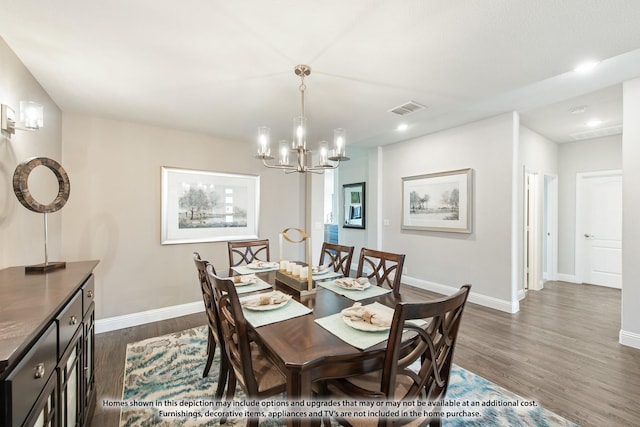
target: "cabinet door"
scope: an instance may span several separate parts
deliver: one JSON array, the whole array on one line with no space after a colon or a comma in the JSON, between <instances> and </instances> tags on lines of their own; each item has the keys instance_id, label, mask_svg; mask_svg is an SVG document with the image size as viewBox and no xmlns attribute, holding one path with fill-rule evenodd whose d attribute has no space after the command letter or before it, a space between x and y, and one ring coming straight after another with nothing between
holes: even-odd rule
<instances>
[{"instance_id":1,"label":"cabinet door","mask_svg":"<svg viewBox=\"0 0 640 427\"><path fill-rule=\"evenodd\" d=\"M48 381L26 420L24 426L37 427L58 427L58 422L57 411L58 403L57 376L53 375Z\"/></svg>"},{"instance_id":2,"label":"cabinet door","mask_svg":"<svg viewBox=\"0 0 640 427\"><path fill-rule=\"evenodd\" d=\"M71 427L77 427L82 424L83 406L83 397L82 388L84 379L83 378L82 354L83 350L83 328L80 327L75 335L58 365L58 376L60 403L59 408L60 420L60 426Z\"/></svg>"},{"instance_id":3,"label":"cabinet door","mask_svg":"<svg viewBox=\"0 0 640 427\"><path fill-rule=\"evenodd\" d=\"M88 418L92 416L93 409L95 402L95 377L94 368L95 328L95 306L92 302L88 311L85 315L83 322L84 329L83 376L84 381L83 386L83 397L84 425L90 424Z\"/></svg>"}]
</instances>

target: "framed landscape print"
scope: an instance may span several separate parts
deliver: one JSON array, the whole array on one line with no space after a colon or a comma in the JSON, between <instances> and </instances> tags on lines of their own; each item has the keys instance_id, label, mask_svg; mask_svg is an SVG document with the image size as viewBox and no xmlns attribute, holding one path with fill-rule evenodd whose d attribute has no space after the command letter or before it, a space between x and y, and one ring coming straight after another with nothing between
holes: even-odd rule
<instances>
[{"instance_id":1,"label":"framed landscape print","mask_svg":"<svg viewBox=\"0 0 640 427\"><path fill-rule=\"evenodd\" d=\"M222 173L162 167L161 224L161 244L173 244L251 239L258 237L259 181L259 176Z\"/></svg>"},{"instance_id":2,"label":"framed landscape print","mask_svg":"<svg viewBox=\"0 0 640 427\"><path fill-rule=\"evenodd\" d=\"M343 185L343 222L343 228L354 228L365 229L365 182L360 183L349 184Z\"/></svg>"},{"instance_id":3,"label":"framed landscape print","mask_svg":"<svg viewBox=\"0 0 640 427\"><path fill-rule=\"evenodd\" d=\"M402 229L452 232L461 233L471 233L472 195L473 188L472 177L472 169L457 170L402 178Z\"/></svg>"}]
</instances>

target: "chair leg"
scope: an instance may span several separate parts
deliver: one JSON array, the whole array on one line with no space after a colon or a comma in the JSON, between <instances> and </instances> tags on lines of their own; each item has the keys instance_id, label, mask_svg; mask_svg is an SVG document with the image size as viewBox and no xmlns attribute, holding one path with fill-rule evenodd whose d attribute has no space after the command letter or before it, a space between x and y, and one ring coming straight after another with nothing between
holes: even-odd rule
<instances>
[{"instance_id":1,"label":"chair leg","mask_svg":"<svg viewBox=\"0 0 640 427\"><path fill-rule=\"evenodd\" d=\"M220 361L220 367L218 381L217 389L215 395L216 400L220 400L223 396L225 387L229 376L229 363L227 358L225 354L221 354Z\"/></svg>"},{"instance_id":2,"label":"chair leg","mask_svg":"<svg viewBox=\"0 0 640 427\"><path fill-rule=\"evenodd\" d=\"M207 377L209 373L213 360L216 347L216 343L210 328L208 333L207 356L207 361L203 373L203 377Z\"/></svg>"},{"instance_id":3,"label":"chair leg","mask_svg":"<svg viewBox=\"0 0 640 427\"><path fill-rule=\"evenodd\" d=\"M236 383L236 379L235 374L232 369L229 373L228 378L228 385L226 397L226 401L232 401L235 393ZM227 420L227 419L226 415L225 417L221 417L220 422L220 424L225 424Z\"/></svg>"}]
</instances>

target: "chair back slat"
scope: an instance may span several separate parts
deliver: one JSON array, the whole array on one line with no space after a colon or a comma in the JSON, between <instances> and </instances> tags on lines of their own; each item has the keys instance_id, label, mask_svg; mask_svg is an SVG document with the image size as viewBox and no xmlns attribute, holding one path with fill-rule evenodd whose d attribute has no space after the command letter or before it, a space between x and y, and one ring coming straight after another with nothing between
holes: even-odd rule
<instances>
[{"instance_id":1,"label":"chair back slat","mask_svg":"<svg viewBox=\"0 0 640 427\"><path fill-rule=\"evenodd\" d=\"M374 250L366 248L362 248L360 254L356 275L358 277L366 277L370 279L374 279L378 286L386 286L390 288L396 296L400 296L400 290L402 273L405 256L406 255Z\"/></svg>"},{"instance_id":2,"label":"chair back slat","mask_svg":"<svg viewBox=\"0 0 640 427\"><path fill-rule=\"evenodd\" d=\"M202 260L197 252L194 252L193 258L196 266L200 283L209 330L214 336L215 340L220 347L220 351L224 351L224 343L220 327L220 323L218 317L218 312L214 295L213 287L207 272L208 267L215 275L215 269L208 261Z\"/></svg>"},{"instance_id":3,"label":"chair back slat","mask_svg":"<svg viewBox=\"0 0 640 427\"><path fill-rule=\"evenodd\" d=\"M335 272L341 272L345 277L349 277L354 248L355 247L324 242L322 246L319 265L328 265Z\"/></svg>"},{"instance_id":4,"label":"chair back slat","mask_svg":"<svg viewBox=\"0 0 640 427\"><path fill-rule=\"evenodd\" d=\"M464 285L458 292L450 296L428 302L410 303L406 302L400 303L395 308L385 359L381 382L381 391L389 400L410 400L415 399L438 400L443 398L447 390L455 346L463 310L470 290L470 285ZM405 355L402 349L403 334L413 334L415 337L409 350L404 347ZM429 320L428 326L424 328L408 322L417 319ZM398 384L403 384L404 394L398 395ZM418 366L417 370L411 369Z\"/></svg>"},{"instance_id":5,"label":"chair back slat","mask_svg":"<svg viewBox=\"0 0 640 427\"><path fill-rule=\"evenodd\" d=\"M267 239L258 239L260 240L240 241L229 241L228 244L229 266L234 267L239 265L248 264L256 260L263 261L270 261L269 240Z\"/></svg>"},{"instance_id":6,"label":"chair back slat","mask_svg":"<svg viewBox=\"0 0 640 427\"><path fill-rule=\"evenodd\" d=\"M227 356L236 378L241 384L249 397L257 397L259 393L256 379L254 374L250 343L249 328L241 306L235 286L232 280L209 274L214 288L214 294L218 306L221 328L226 345Z\"/></svg>"}]
</instances>

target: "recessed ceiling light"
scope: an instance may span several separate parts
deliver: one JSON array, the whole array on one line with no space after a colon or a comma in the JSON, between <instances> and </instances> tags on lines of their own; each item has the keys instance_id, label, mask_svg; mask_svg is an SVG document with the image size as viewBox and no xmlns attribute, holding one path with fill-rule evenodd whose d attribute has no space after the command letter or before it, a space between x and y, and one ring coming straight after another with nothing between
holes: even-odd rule
<instances>
[{"instance_id":1,"label":"recessed ceiling light","mask_svg":"<svg viewBox=\"0 0 640 427\"><path fill-rule=\"evenodd\" d=\"M569 110L571 114L580 114L586 112L587 108L587 106L576 106L578 107L574 107Z\"/></svg>"},{"instance_id":2,"label":"recessed ceiling light","mask_svg":"<svg viewBox=\"0 0 640 427\"><path fill-rule=\"evenodd\" d=\"M579 65L573 70L577 73L586 73L591 71L600 63L597 61L589 61L591 62L586 62Z\"/></svg>"},{"instance_id":3,"label":"recessed ceiling light","mask_svg":"<svg viewBox=\"0 0 640 427\"><path fill-rule=\"evenodd\" d=\"M402 123L397 126L397 131L403 132L407 130L408 128L408 124L404 123Z\"/></svg>"},{"instance_id":4,"label":"recessed ceiling light","mask_svg":"<svg viewBox=\"0 0 640 427\"><path fill-rule=\"evenodd\" d=\"M603 122L603 121L598 119L594 119L589 121L585 124L589 127L595 127L600 126Z\"/></svg>"}]
</instances>

